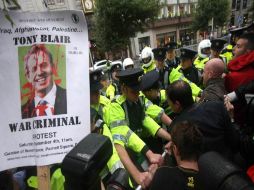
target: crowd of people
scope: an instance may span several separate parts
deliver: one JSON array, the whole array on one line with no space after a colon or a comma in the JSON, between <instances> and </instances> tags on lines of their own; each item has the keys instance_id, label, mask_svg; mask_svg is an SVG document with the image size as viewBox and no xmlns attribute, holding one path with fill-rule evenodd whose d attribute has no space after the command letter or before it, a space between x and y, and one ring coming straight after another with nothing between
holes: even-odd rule
<instances>
[{"instance_id":1,"label":"crowd of people","mask_svg":"<svg viewBox=\"0 0 254 190\"><path fill-rule=\"evenodd\" d=\"M176 57L176 42L170 42L163 47L152 49L146 46L141 53L142 67L136 67L131 58L126 58L121 65L114 65L105 72L98 70L90 71L90 100L91 132L101 134L109 137L113 145L113 153L107 164L100 175L105 188L115 172L120 170L126 173L125 177L118 181L122 189L133 189L140 185L143 189L208 189L200 178L198 162L200 156L207 152L214 151L241 168L247 180L254 182L254 139L253 122L254 109L252 101L246 101L245 94L254 94L254 33L252 26L231 31L231 39L230 44L221 39L206 39L200 42L197 51L183 47L180 51L180 57ZM0 180L8 180L8 171ZM59 172L59 165L55 171Z\"/></svg>"},{"instance_id":2,"label":"crowd of people","mask_svg":"<svg viewBox=\"0 0 254 190\"><path fill-rule=\"evenodd\" d=\"M101 84L100 78L106 75L107 79L106 85L102 86L91 92L91 106L100 113L100 117L108 127L111 133L113 142L120 160L131 179L130 187L140 185L145 189L206 189L199 177L198 159L200 155L213 150L239 167L253 180L253 174L252 170L254 146L253 137L253 104L245 100L245 94L254 94L253 83L254 76L253 71L254 39L253 26L231 31L231 44L222 39L206 39L200 42L197 51L183 47L180 51L180 57L176 56L176 43L171 42L162 47L153 49L146 47L141 51L142 68L136 67L130 58L125 59L122 67L113 67L107 74L100 71L93 71L90 76L96 75L97 82L90 80L90 86ZM168 153L166 157L162 157L164 150ZM109 100L107 104L103 103L105 98ZM144 161L148 162L145 168Z\"/></svg>"}]
</instances>

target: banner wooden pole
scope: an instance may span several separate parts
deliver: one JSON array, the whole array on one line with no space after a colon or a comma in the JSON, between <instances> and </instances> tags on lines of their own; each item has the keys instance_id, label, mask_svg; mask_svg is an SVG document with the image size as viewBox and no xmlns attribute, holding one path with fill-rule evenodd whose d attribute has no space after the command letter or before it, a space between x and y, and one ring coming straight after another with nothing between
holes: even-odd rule
<instances>
[{"instance_id":1,"label":"banner wooden pole","mask_svg":"<svg viewBox=\"0 0 254 190\"><path fill-rule=\"evenodd\" d=\"M37 172L38 186L38 190L50 190L50 170L49 166L37 166Z\"/></svg>"}]
</instances>

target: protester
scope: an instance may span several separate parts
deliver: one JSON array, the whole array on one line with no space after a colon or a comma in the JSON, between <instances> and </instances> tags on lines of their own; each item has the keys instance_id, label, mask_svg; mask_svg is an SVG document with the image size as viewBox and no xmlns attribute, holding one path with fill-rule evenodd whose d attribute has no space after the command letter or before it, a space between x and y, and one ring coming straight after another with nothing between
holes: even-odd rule
<instances>
[{"instance_id":1,"label":"protester","mask_svg":"<svg viewBox=\"0 0 254 190\"><path fill-rule=\"evenodd\" d=\"M207 62L204 68L203 75L203 84L205 88L201 96L200 101L222 101L224 100L224 96L226 93L224 82L224 78L223 80L222 75L224 72L224 64L222 60L218 58L213 58Z\"/></svg>"},{"instance_id":2,"label":"protester","mask_svg":"<svg viewBox=\"0 0 254 190\"><path fill-rule=\"evenodd\" d=\"M160 168L156 171L151 184L150 190L182 190L187 189L200 190L204 189L201 184L198 173L198 164L197 162L202 150L202 135L197 126L192 123L188 121L184 121L176 124L171 133L172 137L171 152L175 158L177 162L177 167L169 167L165 166Z\"/></svg>"},{"instance_id":3,"label":"protester","mask_svg":"<svg viewBox=\"0 0 254 190\"><path fill-rule=\"evenodd\" d=\"M232 160L235 152L238 152L239 148L239 139L236 131L232 126L231 121L223 102L211 101L203 102L199 104L195 104L192 97L191 90L189 84L183 81L176 81L171 84L167 90L167 94L168 102L174 112L178 114L178 115L173 121L171 125L172 127L179 122L186 120L189 120L197 125L199 129L202 133L204 137L204 147L203 152L212 151L216 151L227 157Z\"/></svg>"}]
</instances>

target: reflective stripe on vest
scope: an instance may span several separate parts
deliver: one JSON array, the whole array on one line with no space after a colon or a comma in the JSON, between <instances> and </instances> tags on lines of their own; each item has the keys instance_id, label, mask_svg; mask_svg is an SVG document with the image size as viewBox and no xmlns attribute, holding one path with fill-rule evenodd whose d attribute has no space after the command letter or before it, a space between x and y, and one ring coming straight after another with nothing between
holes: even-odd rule
<instances>
[{"instance_id":1,"label":"reflective stripe on vest","mask_svg":"<svg viewBox=\"0 0 254 190\"><path fill-rule=\"evenodd\" d=\"M150 101L147 101L145 104L145 108L148 109L149 107L150 106L154 104Z\"/></svg>"},{"instance_id":2,"label":"reflective stripe on vest","mask_svg":"<svg viewBox=\"0 0 254 190\"><path fill-rule=\"evenodd\" d=\"M164 109L162 109L158 114L156 118L157 121L160 121L163 113L164 113Z\"/></svg>"},{"instance_id":3,"label":"reflective stripe on vest","mask_svg":"<svg viewBox=\"0 0 254 190\"><path fill-rule=\"evenodd\" d=\"M127 122L124 120L116 120L118 121L114 121L110 123L110 127L111 129L122 125L127 125Z\"/></svg>"},{"instance_id":4,"label":"reflective stripe on vest","mask_svg":"<svg viewBox=\"0 0 254 190\"><path fill-rule=\"evenodd\" d=\"M129 139L133 132L130 130L129 129L126 135L126 140L129 141Z\"/></svg>"},{"instance_id":5,"label":"reflective stripe on vest","mask_svg":"<svg viewBox=\"0 0 254 190\"><path fill-rule=\"evenodd\" d=\"M124 135L115 134L112 136L114 142L114 140L118 140L124 142L125 145L127 141L126 140L126 139Z\"/></svg>"},{"instance_id":6,"label":"reflective stripe on vest","mask_svg":"<svg viewBox=\"0 0 254 190\"><path fill-rule=\"evenodd\" d=\"M111 175L112 174L119 168L124 168L124 167L121 161L119 159L118 161L114 163L114 164L110 170Z\"/></svg>"},{"instance_id":7,"label":"reflective stripe on vest","mask_svg":"<svg viewBox=\"0 0 254 190\"><path fill-rule=\"evenodd\" d=\"M118 134L115 134L111 137L113 137L113 140L118 140L124 142L126 144L128 144L129 139L133 132L130 130L129 129L126 135L126 136Z\"/></svg>"},{"instance_id":8,"label":"reflective stripe on vest","mask_svg":"<svg viewBox=\"0 0 254 190\"><path fill-rule=\"evenodd\" d=\"M100 175L103 180L109 173L113 174L118 168L124 168L124 167L121 161L119 160L117 161L113 164L111 169L107 168L109 167L103 167L105 168L101 171Z\"/></svg>"},{"instance_id":9,"label":"reflective stripe on vest","mask_svg":"<svg viewBox=\"0 0 254 190\"><path fill-rule=\"evenodd\" d=\"M98 119L95 124L95 127L100 128L102 128L102 124L104 123L103 120L99 119Z\"/></svg>"}]
</instances>

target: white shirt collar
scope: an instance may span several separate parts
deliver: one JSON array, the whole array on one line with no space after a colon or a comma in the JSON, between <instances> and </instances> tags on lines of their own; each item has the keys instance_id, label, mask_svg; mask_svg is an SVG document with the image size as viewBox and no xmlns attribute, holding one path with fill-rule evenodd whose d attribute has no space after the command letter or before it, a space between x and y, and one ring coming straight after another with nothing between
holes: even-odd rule
<instances>
[{"instance_id":1,"label":"white shirt collar","mask_svg":"<svg viewBox=\"0 0 254 190\"><path fill-rule=\"evenodd\" d=\"M55 83L53 83L53 87L52 88L49 92L44 98L40 98L39 96L35 96L34 101L35 99L35 108L41 100L45 100L43 101L49 102L47 103L54 107L56 95L56 89L57 91Z\"/></svg>"}]
</instances>

